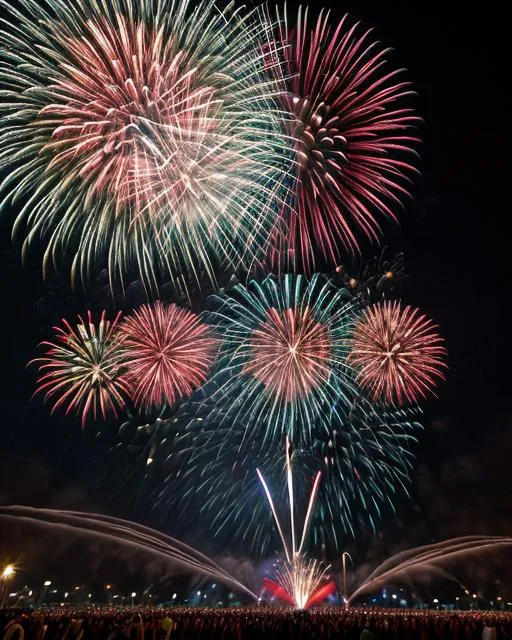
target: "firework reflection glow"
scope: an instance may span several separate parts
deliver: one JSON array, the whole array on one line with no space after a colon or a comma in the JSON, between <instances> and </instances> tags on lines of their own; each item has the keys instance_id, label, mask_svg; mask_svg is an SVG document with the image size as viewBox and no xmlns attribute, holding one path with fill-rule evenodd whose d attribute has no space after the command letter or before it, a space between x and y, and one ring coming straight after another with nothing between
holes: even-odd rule
<instances>
[{"instance_id":1,"label":"firework reflection glow","mask_svg":"<svg viewBox=\"0 0 512 640\"><path fill-rule=\"evenodd\" d=\"M257 474L261 482L271 510L283 545L286 561L278 564L274 573L275 581L268 578L264 578L264 587L281 600L300 609L307 608L322 601L336 589L334 581L323 584L330 566L324 567L320 561L307 559L302 555L322 473L317 471L311 492L298 547L295 529L295 507L293 485L293 477L290 456L290 443L287 437L286 444L286 469L290 511L291 546L287 541L268 486L261 472L257 468Z\"/></svg>"}]
</instances>

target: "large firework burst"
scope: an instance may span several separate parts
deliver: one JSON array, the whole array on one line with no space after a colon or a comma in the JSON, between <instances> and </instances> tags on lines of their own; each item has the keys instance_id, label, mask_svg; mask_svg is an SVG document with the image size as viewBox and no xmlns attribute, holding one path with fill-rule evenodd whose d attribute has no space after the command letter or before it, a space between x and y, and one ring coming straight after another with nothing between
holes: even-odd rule
<instances>
[{"instance_id":1,"label":"large firework burst","mask_svg":"<svg viewBox=\"0 0 512 640\"><path fill-rule=\"evenodd\" d=\"M263 249L274 215L275 196L287 171L289 153L282 141L282 121L272 101L277 89L258 47L269 35L269 25L256 20L252 14L242 17L232 4L220 12L212 0L204 0L193 6L190 0L40 0L19 0L19 9L1 0L6 16L0 34L0 86L0 168L11 170L1 186L6 201L25 203L15 223L26 235L24 250L40 240L44 247L44 268L60 263L71 264L72 273L85 279L102 264L108 264L111 279L124 279L131 265L147 284L154 285L167 274L184 289L188 278L203 275L214 280L214 266L220 262L235 267Z\"/></svg>"},{"instance_id":2,"label":"large firework burst","mask_svg":"<svg viewBox=\"0 0 512 640\"><path fill-rule=\"evenodd\" d=\"M343 548L347 536L354 537L369 528L376 530L381 519L394 512L396 502L408 495L417 433L420 429L417 410L378 410L361 397L351 411L343 417L341 411L333 413L329 430L324 425L314 430L315 438L297 438L293 446L292 459L297 480L294 484L297 504L305 504L308 500L312 476L321 471L322 477L312 518L309 543L315 547L324 544L331 550ZM200 518L219 540L241 540L263 556L270 551L268 531L272 523L256 474L256 468L265 468L265 476L273 491L284 485L285 473L280 446L264 446L266 424L248 436L242 422L234 422L226 428L219 423L200 422L192 424L174 440L162 446L157 455L167 462L167 479L154 499L160 515L175 518L178 512L184 528L192 526L192 518ZM274 498L279 502L287 500L286 488ZM201 504L199 514L193 505Z\"/></svg>"},{"instance_id":3,"label":"large firework burst","mask_svg":"<svg viewBox=\"0 0 512 640\"><path fill-rule=\"evenodd\" d=\"M66 414L72 412L81 413L83 427L90 412L95 420L100 414L105 420L109 412L117 416L118 410L123 408L129 393L129 387L125 376L121 348L122 339L117 328L120 313L113 321L107 320L104 311L97 325L93 320L92 313L88 312L85 321L79 315L79 322L73 327L64 319L62 327L55 327L56 342L45 341L40 344L48 349L43 356L32 361L38 367L41 374L36 392L43 392L46 399L54 399L52 411L62 406L66 408Z\"/></svg>"},{"instance_id":4,"label":"large firework burst","mask_svg":"<svg viewBox=\"0 0 512 640\"><path fill-rule=\"evenodd\" d=\"M355 327L349 361L357 369L357 380L362 387L368 390L374 399L401 406L407 403L413 403L431 394L437 382L444 377L443 371L446 366L444 359L446 352L442 339L437 332L436 325L418 310L408 306L402 307L398 301L385 301L367 308Z\"/></svg>"},{"instance_id":5,"label":"large firework burst","mask_svg":"<svg viewBox=\"0 0 512 640\"><path fill-rule=\"evenodd\" d=\"M385 60L388 52L370 39L370 30L364 31L346 16L336 26L329 23L329 12L321 11L316 21L309 18L308 9L300 7L295 27L285 12L276 41L286 44L281 51L267 52L266 57L270 65L275 57L283 57L284 76L287 90L282 96L283 108L290 113L290 134L295 143L296 182L287 207L282 210L288 222L284 230L276 229L276 259L298 268L313 269L315 256L321 255L327 262L336 264L342 247L350 253L357 252L361 236L375 242L380 236L379 216L383 215L396 220L395 207L408 193L408 181L414 169L415 145L418 140L410 131L420 120L407 105L411 92L408 82L401 80L402 71L389 66Z\"/></svg>"},{"instance_id":6,"label":"large firework burst","mask_svg":"<svg viewBox=\"0 0 512 640\"><path fill-rule=\"evenodd\" d=\"M135 404L147 407L164 404L173 405L178 399L188 396L205 381L207 373L214 359L217 343L210 328L199 320L195 314L174 304L167 305L158 301L152 305L144 305L123 321L120 328L123 339L123 352L127 369L126 375L131 385L132 395Z\"/></svg>"},{"instance_id":7,"label":"large firework burst","mask_svg":"<svg viewBox=\"0 0 512 640\"><path fill-rule=\"evenodd\" d=\"M315 274L309 282L304 276L287 275L278 280L268 276L262 283L251 281L247 286L237 285L230 292L210 298L210 310L205 316L209 322L216 325L224 340L220 360L214 379L219 388L213 392L213 401L225 412L224 419L244 422L247 428L265 424L269 437L306 431L322 413L326 414L333 405L348 407L356 390L349 367L345 363L353 319L353 308L346 292L335 288L328 280Z\"/></svg>"}]
</instances>

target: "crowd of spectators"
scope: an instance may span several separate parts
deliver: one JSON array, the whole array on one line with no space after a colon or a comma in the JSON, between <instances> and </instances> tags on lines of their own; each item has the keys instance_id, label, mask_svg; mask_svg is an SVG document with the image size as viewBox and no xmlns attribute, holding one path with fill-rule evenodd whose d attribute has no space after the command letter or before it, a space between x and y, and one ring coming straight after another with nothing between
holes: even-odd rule
<instances>
[{"instance_id":1,"label":"crowd of spectators","mask_svg":"<svg viewBox=\"0 0 512 640\"><path fill-rule=\"evenodd\" d=\"M441 639L468 640L488 640L512 638L512 614L504 612L370 609L352 608L347 610L328 608L306 611L266 607L217 609L207 608L185 608L129 607L124 609L102 608L59 609L30 612L19 610L0 610L0 640L263 640L322 639L371 640L428 640Z\"/></svg>"}]
</instances>

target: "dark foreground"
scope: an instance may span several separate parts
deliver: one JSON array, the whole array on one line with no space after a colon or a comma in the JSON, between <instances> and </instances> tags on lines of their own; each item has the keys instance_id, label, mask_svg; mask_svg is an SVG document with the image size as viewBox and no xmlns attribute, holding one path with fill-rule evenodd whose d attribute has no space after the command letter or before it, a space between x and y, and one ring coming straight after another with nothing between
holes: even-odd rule
<instances>
[{"instance_id":1,"label":"dark foreground","mask_svg":"<svg viewBox=\"0 0 512 640\"><path fill-rule=\"evenodd\" d=\"M333 607L310 612L263 608L217 609L182 608L164 609L141 607L122 609L69 609L29 613L18 611L0 611L0 640L29 640L224 640L297 639L329 639L368 640L374 639L405 640L433 640L441 638L467 640L512 638L512 614L495 612L448 612L405 610L374 610L352 609L344 613Z\"/></svg>"}]
</instances>

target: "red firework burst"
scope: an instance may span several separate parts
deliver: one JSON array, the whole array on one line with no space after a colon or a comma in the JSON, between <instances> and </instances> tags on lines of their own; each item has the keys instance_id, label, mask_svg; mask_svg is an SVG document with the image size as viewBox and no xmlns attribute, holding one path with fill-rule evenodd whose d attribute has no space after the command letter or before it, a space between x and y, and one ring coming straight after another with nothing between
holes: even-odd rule
<instances>
[{"instance_id":1,"label":"red firework burst","mask_svg":"<svg viewBox=\"0 0 512 640\"><path fill-rule=\"evenodd\" d=\"M315 250L319 250L323 258L335 264L340 256L340 245L350 252L358 251L360 235L374 242L380 236L379 213L396 220L392 206L409 194L406 186L414 169L411 159L416 157L415 146L419 139L407 132L420 121L412 109L401 105L412 94L407 83L397 79L402 70L386 69L385 57L388 52L369 40L369 31L360 32L357 24L351 26L346 15L334 29L329 24L329 12L321 12L315 25L308 24L308 10L299 9L297 28L289 28L285 17L280 37L287 46L282 49L288 93L283 95L283 106L292 116L290 133L296 141L296 181L289 207L291 214L284 210L287 232L277 231L275 259L283 252L294 267L301 266L309 271L313 268Z\"/></svg>"},{"instance_id":2,"label":"red firework burst","mask_svg":"<svg viewBox=\"0 0 512 640\"><path fill-rule=\"evenodd\" d=\"M380 400L401 406L407 403L413 403L431 394L438 381L444 378L443 369L447 366L443 359L447 352L443 345L443 340L436 331L436 326L419 311L408 306L402 309L398 301L387 301L371 306L365 310L362 317L356 324L348 361L357 371L357 382L369 391L374 400Z\"/></svg>"},{"instance_id":3,"label":"red firework burst","mask_svg":"<svg viewBox=\"0 0 512 640\"><path fill-rule=\"evenodd\" d=\"M288 402L308 395L311 390L328 380L330 373L327 363L330 351L327 330L322 324L316 321L307 307L304 311L297 311L289 308L282 312L272 307L268 312L266 321L253 332L249 342L250 356L244 370L258 379L277 396Z\"/></svg>"},{"instance_id":4,"label":"red firework burst","mask_svg":"<svg viewBox=\"0 0 512 640\"><path fill-rule=\"evenodd\" d=\"M171 304L167 305L159 301L152 305L144 305L123 321L120 330L124 338L123 350L127 368L127 377L132 389L132 396L135 403L147 407L164 403L171 405L181 398L189 395L205 381L208 370L212 363L216 352L217 342L208 326L200 321L194 313Z\"/></svg>"},{"instance_id":5,"label":"red firework burst","mask_svg":"<svg viewBox=\"0 0 512 640\"><path fill-rule=\"evenodd\" d=\"M62 406L66 406L66 414L76 411L81 412L83 428L90 412L95 420L100 413L104 420L109 412L117 416L117 411L125 406L125 399L129 394L129 388L125 376L120 348L122 340L117 328L119 313L113 322L107 320L103 311L99 324L94 324L91 312L87 312L87 322L79 316L79 322L74 328L64 319L63 323L64 327L54 327L56 342L42 342L40 346L49 347L43 357L35 359L30 363L37 363L41 374L36 392L44 392L46 399L55 398L52 411Z\"/></svg>"}]
</instances>

